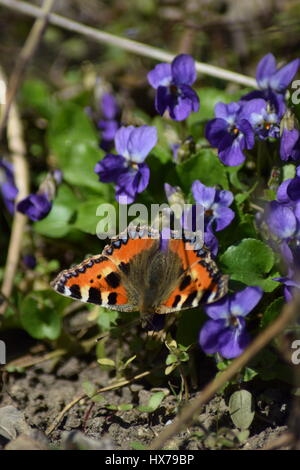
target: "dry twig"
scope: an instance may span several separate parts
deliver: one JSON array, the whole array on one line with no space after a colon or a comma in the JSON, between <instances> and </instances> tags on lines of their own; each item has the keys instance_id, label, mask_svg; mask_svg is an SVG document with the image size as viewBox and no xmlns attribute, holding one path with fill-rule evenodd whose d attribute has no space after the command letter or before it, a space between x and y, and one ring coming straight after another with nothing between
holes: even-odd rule
<instances>
[{"instance_id":1,"label":"dry twig","mask_svg":"<svg viewBox=\"0 0 300 470\"><path fill-rule=\"evenodd\" d=\"M112 45L136 54L162 61L171 62L175 55L157 48L135 41L125 38L119 37L109 33L90 27L56 14L52 13L48 16L49 23L61 27L70 31L78 33L97 41ZM225 80L235 82L248 87L257 87L256 82L254 78L237 73L215 66L199 62L196 62L196 68L198 72ZM7 7L30 16L39 17L43 16L42 10L39 8L22 1L10 0L0 0L0 4Z\"/></svg>"},{"instance_id":2,"label":"dry twig","mask_svg":"<svg viewBox=\"0 0 300 470\"><path fill-rule=\"evenodd\" d=\"M46 431L46 435L50 435L60 423L64 415L74 406L79 402L84 399L91 398L86 394L82 394L73 400L63 408L63 409L47 429ZM149 375L153 371L146 371L139 374L130 379L117 382L109 386L98 389L93 396L115 389L123 387Z\"/></svg>"},{"instance_id":3,"label":"dry twig","mask_svg":"<svg viewBox=\"0 0 300 470\"><path fill-rule=\"evenodd\" d=\"M47 21L47 16L55 0L45 0L41 13L41 18L36 20L22 49L18 58L7 87L6 101L0 121L0 138L7 121L7 129L8 145L12 155L12 160L14 167L15 183L18 190L18 195L16 199L16 203L20 200L26 197L29 193L29 173L25 157L26 151L23 135L22 125L14 99L25 72L27 65L34 54L43 34ZM26 218L22 213L15 212L10 239L3 283L2 288L2 292L5 297L9 298L12 290L15 274L19 260L22 240L26 223ZM7 304L5 300L0 307L0 314L4 314ZM3 72L2 73L2 80L6 82Z\"/></svg>"},{"instance_id":4,"label":"dry twig","mask_svg":"<svg viewBox=\"0 0 300 470\"><path fill-rule=\"evenodd\" d=\"M44 0L43 6L40 10L41 14L39 18L35 21L22 49L18 57L10 78L7 89L5 107L0 120L0 139L6 123L12 103L18 90L28 64L36 50L44 32L47 22L49 12L52 8L55 0Z\"/></svg>"},{"instance_id":5,"label":"dry twig","mask_svg":"<svg viewBox=\"0 0 300 470\"><path fill-rule=\"evenodd\" d=\"M12 102L7 124L7 139L12 161L14 168L15 183L18 191L17 201L26 197L29 192L29 173L25 157L26 151L23 135L23 128L16 104ZM26 216L15 211L13 222L5 268L5 272L1 292L4 298L9 298L11 294L15 275L19 260L22 240L26 223ZM0 314L3 314L8 303L4 300L0 307ZM6 81L3 73L0 68L0 80Z\"/></svg>"}]
</instances>

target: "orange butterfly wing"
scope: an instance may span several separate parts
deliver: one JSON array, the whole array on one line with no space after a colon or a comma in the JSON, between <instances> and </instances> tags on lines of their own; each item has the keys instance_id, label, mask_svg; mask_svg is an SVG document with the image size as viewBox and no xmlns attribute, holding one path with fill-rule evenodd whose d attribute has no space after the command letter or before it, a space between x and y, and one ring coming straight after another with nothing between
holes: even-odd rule
<instances>
[{"instance_id":1,"label":"orange butterfly wing","mask_svg":"<svg viewBox=\"0 0 300 470\"><path fill-rule=\"evenodd\" d=\"M185 309L194 308L204 303L212 303L224 296L227 291L228 277L222 276L211 256L209 251L204 247L200 248L196 246L190 241L186 241L182 239L171 239L169 242L169 249L175 253L180 257L182 263L183 273L178 281L178 284L166 300L162 304L158 313L168 313Z\"/></svg>"},{"instance_id":2,"label":"orange butterfly wing","mask_svg":"<svg viewBox=\"0 0 300 470\"><path fill-rule=\"evenodd\" d=\"M137 305L132 305L129 298L123 282L125 276L129 275L129 263L131 259L142 251L151 248L155 240L151 238L149 232L145 238L130 239L127 231L111 240L111 243L105 247L101 255L92 256L73 268L62 271L52 283L52 287L59 293L65 296L85 302L96 304L111 309L123 311L138 311Z\"/></svg>"},{"instance_id":3,"label":"orange butterfly wing","mask_svg":"<svg viewBox=\"0 0 300 470\"><path fill-rule=\"evenodd\" d=\"M121 274L115 263L109 257L102 255L98 255L86 259L80 264L70 269L62 271L52 283L53 288L60 294L85 302L91 303L104 306L108 308L115 308L116 305L121 306L125 306L128 302L127 294L121 283Z\"/></svg>"}]
</instances>

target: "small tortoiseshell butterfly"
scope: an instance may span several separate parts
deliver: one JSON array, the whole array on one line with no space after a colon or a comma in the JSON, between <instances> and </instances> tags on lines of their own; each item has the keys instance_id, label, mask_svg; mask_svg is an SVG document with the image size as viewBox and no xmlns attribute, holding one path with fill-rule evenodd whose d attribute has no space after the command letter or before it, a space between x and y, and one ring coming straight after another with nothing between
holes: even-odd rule
<instances>
[{"instance_id":1,"label":"small tortoiseshell butterfly","mask_svg":"<svg viewBox=\"0 0 300 470\"><path fill-rule=\"evenodd\" d=\"M227 290L228 277L221 274L212 258L208 249L203 246L199 247L196 237L188 239L186 235L181 238L175 238L173 231L171 238L162 242L158 232L152 228L138 227L134 230L130 229L112 239L110 245L106 246L101 254L87 258L80 264L70 269L62 271L52 283L53 288L60 294L85 302L101 305L106 308L121 311L139 311L141 315L156 314L163 314L196 307L203 303L211 303L217 301L226 294Z\"/></svg>"}]
</instances>

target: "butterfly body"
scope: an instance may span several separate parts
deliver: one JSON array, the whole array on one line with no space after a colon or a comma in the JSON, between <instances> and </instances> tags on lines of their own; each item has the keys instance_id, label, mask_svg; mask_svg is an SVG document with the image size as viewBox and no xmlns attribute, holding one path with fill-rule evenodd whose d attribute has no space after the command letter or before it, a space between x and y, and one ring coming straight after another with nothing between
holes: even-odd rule
<instances>
[{"instance_id":1,"label":"butterfly body","mask_svg":"<svg viewBox=\"0 0 300 470\"><path fill-rule=\"evenodd\" d=\"M105 247L101 255L92 256L73 268L61 272L54 281L52 285L57 292L63 295L86 302L97 304L107 308L122 311L139 311L142 316L150 314L163 314L196 307L201 303L211 303L221 298L227 291L227 276L222 276L208 250L204 247L198 247L196 240L185 238L176 238L174 233L169 241L163 244L157 231L144 227L133 232L129 230L112 239L110 244Z\"/></svg>"}]
</instances>

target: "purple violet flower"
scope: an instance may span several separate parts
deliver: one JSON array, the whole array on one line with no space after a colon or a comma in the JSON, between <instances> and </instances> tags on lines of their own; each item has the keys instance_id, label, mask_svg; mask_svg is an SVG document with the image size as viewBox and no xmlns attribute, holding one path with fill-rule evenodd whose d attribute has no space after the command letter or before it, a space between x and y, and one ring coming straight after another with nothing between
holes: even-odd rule
<instances>
[{"instance_id":1,"label":"purple violet flower","mask_svg":"<svg viewBox=\"0 0 300 470\"><path fill-rule=\"evenodd\" d=\"M116 185L116 198L119 202L124 203L120 198L125 198L127 204L134 201L137 194L142 192L148 186L150 175L150 170L148 166L144 161L149 153L157 143L157 131L155 127L145 125L138 128L132 126L122 127L118 130L115 136L115 145L117 154L108 154L100 161L96 165L94 171L98 174L100 182L114 182Z\"/></svg>"},{"instance_id":2,"label":"purple violet flower","mask_svg":"<svg viewBox=\"0 0 300 470\"><path fill-rule=\"evenodd\" d=\"M289 241L294 238L300 239L300 177L296 176L295 178L285 180L278 188L277 193L277 200L269 203L266 209L266 221L270 230L275 236L281 240L285 240Z\"/></svg>"},{"instance_id":3,"label":"purple violet flower","mask_svg":"<svg viewBox=\"0 0 300 470\"><path fill-rule=\"evenodd\" d=\"M18 193L18 190L15 185L14 178L13 165L9 162L3 159L0 159L0 187L4 203L8 210L12 215L14 212L15 200Z\"/></svg>"},{"instance_id":4,"label":"purple violet flower","mask_svg":"<svg viewBox=\"0 0 300 470\"><path fill-rule=\"evenodd\" d=\"M296 177L285 180L279 187L277 191L277 200L269 203L266 209L266 221L270 231L280 242L279 247L282 257L286 264L287 270L287 274L282 277L275 278L272 280L283 283L284 287L284 294L287 302L291 300L294 288L300 288L299 278L300 268L300 165L296 170Z\"/></svg>"},{"instance_id":5,"label":"purple violet flower","mask_svg":"<svg viewBox=\"0 0 300 470\"><path fill-rule=\"evenodd\" d=\"M259 88L262 90L272 89L275 93L285 93L286 90L295 76L299 67L299 59L295 59L284 66L277 68L275 56L271 53L266 54L258 64L256 74L256 78Z\"/></svg>"},{"instance_id":6,"label":"purple violet flower","mask_svg":"<svg viewBox=\"0 0 300 470\"><path fill-rule=\"evenodd\" d=\"M165 63L158 64L154 69L149 72L147 77L150 84L156 90L155 105L157 112L162 116L167 109L169 111L170 117L174 120L180 121L186 119L193 111L198 112L200 104L198 96L195 91L191 88L196 79L196 72L194 60L190 55L182 54L175 57L171 64Z\"/></svg>"},{"instance_id":7,"label":"purple violet flower","mask_svg":"<svg viewBox=\"0 0 300 470\"><path fill-rule=\"evenodd\" d=\"M184 209L180 214L181 218L181 225L183 229L189 232L199 232L203 231L203 227L197 227L197 221L199 225L196 215L201 216L203 212L203 206L201 205L195 204L185 211ZM178 206L184 208L184 197L180 187L174 187L165 182L164 187L167 198L172 210L173 210L172 205L176 204ZM203 240L205 245L211 252L215 257L218 252L218 241L209 225L204 232ZM199 208L201 211L201 213L196 214L197 209L199 213ZM175 218L177 215L175 212Z\"/></svg>"},{"instance_id":8,"label":"purple violet flower","mask_svg":"<svg viewBox=\"0 0 300 470\"><path fill-rule=\"evenodd\" d=\"M296 177L286 181L288 181L288 183L286 185L286 193L289 200L295 202L296 204L299 200L300 202L300 176L296 176ZM299 166L298 169L299 171Z\"/></svg>"},{"instance_id":9,"label":"purple violet flower","mask_svg":"<svg viewBox=\"0 0 300 470\"><path fill-rule=\"evenodd\" d=\"M204 325L200 331L199 340L200 345L205 352L209 354L219 353L225 358L230 359L239 356L250 342L250 338L246 330L245 316L258 304L263 294L262 290L258 287L248 287L243 290L232 295L227 295L220 300L205 308L207 315L211 318Z\"/></svg>"},{"instance_id":10,"label":"purple violet flower","mask_svg":"<svg viewBox=\"0 0 300 470\"><path fill-rule=\"evenodd\" d=\"M101 131L101 139L100 146L103 150L108 151L112 148L115 135L119 127L119 123L117 117L119 110L117 103L113 95L106 93L101 97L101 109L103 118L98 121L98 127Z\"/></svg>"},{"instance_id":11,"label":"purple violet flower","mask_svg":"<svg viewBox=\"0 0 300 470\"><path fill-rule=\"evenodd\" d=\"M281 115L286 109L284 98L284 95L288 87L296 74L299 67L299 59L296 59L277 69L276 60L273 54L269 53L262 58L258 64L256 72L256 80L260 90L253 91L243 97L244 100L250 100L254 98L262 98L270 102Z\"/></svg>"},{"instance_id":12,"label":"purple violet flower","mask_svg":"<svg viewBox=\"0 0 300 470\"><path fill-rule=\"evenodd\" d=\"M110 120L115 119L119 111L119 109L116 100L113 95L109 93L105 93L101 98L101 108L103 116L106 120Z\"/></svg>"},{"instance_id":13,"label":"purple violet flower","mask_svg":"<svg viewBox=\"0 0 300 470\"><path fill-rule=\"evenodd\" d=\"M289 130L290 129L283 129L280 142L280 156L283 161L287 161L290 159L295 161L300 159L300 134L297 128Z\"/></svg>"},{"instance_id":14,"label":"purple violet flower","mask_svg":"<svg viewBox=\"0 0 300 470\"><path fill-rule=\"evenodd\" d=\"M278 138L280 133L280 116L272 108L268 102L263 99L253 99L244 103L241 112L241 118L247 119L250 123L256 135L262 140L263 140L269 137L274 138Z\"/></svg>"},{"instance_id":15,"label":"purple violet flower","mask_svg":"<svg viewBox=\"0 0 300 470\"><path fill-rule=\"evenodd\" d=\"M291 248L285 240L280 245L280 249L282 257L285 262L287 266L287 272L286 276L272 279L275 281L280 282L284 285L284 294L286 302L292 301L293 296L293 292L295 288L300 288L300 283L295 280L296 276L299 276L300 268L300 246L298 241L294 242Z\"/></svg>"},{"instance_id":16,"label":"purple violet flower","mask_svg":"<svg viewBox=\"0 0 300 470\"><path fill-rule=\"evenodd\" d=\"M233 102L228 104L220 103L215 104L215 114L216 118L208 122L205 132L205 136L211 145L218 148L218 154L220 159L225 165L234 166L242 164L245 160L244 149L251 149L254 145L254 132L250 123L244 117L240 117L241 105L242 104Z\"/></svg>"},{"instance_id":17,"label":"purple violet flower","mask_svg":"<svg viewBox=\"0 0 300 470\"><path fill-rule=\"evenodd\" d=\"M29 219L33 221L38 221L44 218L48 215L52 208L52 202L56 194L57 186L61 183L63 176L62 172L59 170L55 170L48 173L46 177L42 182L36 194L30 194L25 198L18 202L17 207L16 207L18 211L28 216Z\"/></svg>"},{"instance_id":18,"label":"purple violet flower","mask_svg":"<svg viewBox=\"0 0 300 470\"><path fill-rule=\"evenodd\" d=\"M196 180L192 185L192 191L195 201L204 207L205 222L204 220L205 227L205 231L215 225L215 230L218 231L222 230L229 225L235 216L234 211L229 208L233 201L233 195L230 191L224 190L219 190L212 187L207 187L198 180Z\"/></svg>"},{"instance_id":19,"label":"purple violet flower","mask_svg":"<svg viewBox=\"0 0 300 470\"><path fill-rule=\"evenodd\" d=\"M205 233L204 231L204 244L210 251L214 257L216 257L218 252L219 247L218 240L214 234L211 228L208 226L206 229Z\"/></svg>"},{"instance_id":20,"label":"purple violet flower","mask_svg":"<svg viewBox=\"0 0 300 470\"><path fill-rule=\"evenodd\" d=\"M47 216L50 211L52 207L52 201L50 201L46 193L39 193L35 194L31 194L22 200L17 204L17 210L22 213L28 216L30 220L35 221L41 220Z\"/></svg>"},{"instance_id":21,"label":"purple violet flower","mask_svg":"<svg viewBox=\"0 0 300 470\"><path fill-rule=\"evenodd\" d=\"M280 156L283 161L287 161L290 159L295 161L300 159L300 133L298 129L298 122L296 118L290 109L288 109L282 119L280 129L281 133L280 148Z\"/></svg>"},{"instance_id":22,"label":"purple violet flower","mask_svg":"<svg viewBox=\"0 0 300 470\"><path fill-rule=\"evenodd\" d=\"M23 256L22 260L25 266L30 269L32 270L36 268L37 262L35 256L31 254L27 254Z\"/></svg>"}]
</instances>

